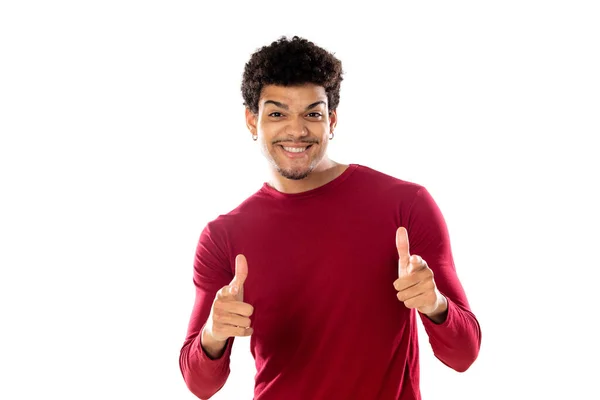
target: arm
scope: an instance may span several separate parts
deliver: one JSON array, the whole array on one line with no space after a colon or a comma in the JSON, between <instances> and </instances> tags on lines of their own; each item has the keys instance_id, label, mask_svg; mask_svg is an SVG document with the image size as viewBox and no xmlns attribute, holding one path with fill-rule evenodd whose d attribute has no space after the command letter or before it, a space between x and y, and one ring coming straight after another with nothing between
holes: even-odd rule
<instances>
[{"instance_id":1,"label":"arm","mask_svg":"<svg viewBox=\"0 0 600 400\"><path fill-rule=\"evenodd\" d=\"M432 197L424 187L418 191L410 212L408 224L408 233L411 240L411 247L414 253L422 257L433 271L435 284L445 300L436 311L429 316L419 313L434 353L441 362L457 371L462 372L466 371L478 356L481 340L481 332L479 324L475 316L471 311L465 292L457 275L452 256L449 234L443 215Z\"/></svg>"},{"instance_id":2,"label":"arm","mask_svg":"<svg viewBox=\"0 0 600 400\"><path fill-rule=\"evenodd\" d=\"M193 280L196 292L195 301L188 326L187 335L181 350L179 362L181 371L185 382L190 391L199 398L208 399L223 387L230 373L229 364L234 337L228 338L223 348L222 344L205 342L205 349L202 345L203 328L207 321L217 291L230 282L233 277L226 254L220 248L217 243L222 243L216 233L211 229L212 225L208 224L201 234L195 254Z\"/></svg>"}]
</instances>

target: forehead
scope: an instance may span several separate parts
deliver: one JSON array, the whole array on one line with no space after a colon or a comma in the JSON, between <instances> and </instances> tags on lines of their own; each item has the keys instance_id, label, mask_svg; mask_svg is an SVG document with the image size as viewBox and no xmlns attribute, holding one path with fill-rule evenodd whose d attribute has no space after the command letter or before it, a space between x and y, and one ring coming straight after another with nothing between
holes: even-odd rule
<instances>
[{"instance_id":1,"label":"forehead","mask_svg":"<svg viewBox=\"0 0 600 400\"><path fill-rule=\"evenodd\" d=\"M291 107L305 107L310 104L320 101L325 101L327 104L327 96L324 87L312 84L305 84L307 85L295 86L289 86L267 85L262 89L259 101L259 107L262 107L266 100L273 100L287 105Z\"/></svg>"}]
</instances>

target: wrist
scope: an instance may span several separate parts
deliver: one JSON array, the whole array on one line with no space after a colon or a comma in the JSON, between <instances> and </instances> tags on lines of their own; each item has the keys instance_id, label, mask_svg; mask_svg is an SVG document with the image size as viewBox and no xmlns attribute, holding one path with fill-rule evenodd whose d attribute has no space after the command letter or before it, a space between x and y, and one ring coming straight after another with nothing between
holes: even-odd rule
<instances>
[{"instance_id":1,"label":"wrist","mask_svg":"<svg viewBox=\"0 0 600 400\"><path fill-rule=\"evenodd\" d=\"M446 298L441 294L439 294L437 305L434 311L425 315L436 324L441 324L446 320L447 316L448 306L448 302Z\"/></svg>"},{"instance_id":2,"label":"wrist","mask_svg":"<svg viewBox=\"0 0 600 400\"><path fill-rule=\"evenodd\" d=\"M216 340L206 329L203 329L201 336L201 347L208 357L214 360L220 358L223 354L226 347L227 339L223 341Z\"/></svg>"}]
</instances>

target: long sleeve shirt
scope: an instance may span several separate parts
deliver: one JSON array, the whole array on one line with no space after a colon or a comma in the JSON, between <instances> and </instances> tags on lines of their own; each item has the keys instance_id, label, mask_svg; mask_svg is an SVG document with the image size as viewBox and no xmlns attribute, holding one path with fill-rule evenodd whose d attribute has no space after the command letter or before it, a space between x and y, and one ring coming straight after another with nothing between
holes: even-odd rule
<instances>
[{"instance_id":1,"label":"long sleeve shirt","mask_svg":"<svg viewBox=\"0 0 600 400\"><path fill-rule=\"evenodd\" d=\"M425 187L387 175L362 165L351 164L339 177L316 189L294 194L281 193L266 184L232 211L208 223L201 233L194 259L193 282L196 289L196 298L180 358L180 368L188 388L200 399L209 399L224 385L229 374L230 353L234 338L229 338L223 356L213 360L206 355L200 344L200 334L207 320L216 292L234 279L236 254L245 254L248 264L248 276L244 286L244 301L255 307L251 320L254 332L250 339L250 349L256 365L254 400L347 399L420 400L417 316L421 319L435 356L448 367L461 372L467 370L478 356L481 338L480 326L470 307L464 290L456 274L447 226L440 210ZM395 244L396 229L401 226L407 228L411 253L421 256L432 270L437 288L448 300L447 318L439 325L399 301L393 283L398 277L398 254Z\"/></svg>"}]
</instances>

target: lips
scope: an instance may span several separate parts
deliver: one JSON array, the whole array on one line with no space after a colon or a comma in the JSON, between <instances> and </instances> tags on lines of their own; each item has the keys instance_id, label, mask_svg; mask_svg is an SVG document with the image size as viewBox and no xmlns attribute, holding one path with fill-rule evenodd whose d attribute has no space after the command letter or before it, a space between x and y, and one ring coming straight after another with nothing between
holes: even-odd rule
<instances>
[{"instance_id":1,"label":"lips","mask_svg":"<svg viewBox=\"0 0 600 400\"><path fill-rule=\"evenodd\" d=\"M309 150L312 146L312 144L304 144L300 145L297 144L293 145L279 145L279 146L287 157L292 158L298 158L306 156ZM295 151L290 149L305 149L304 151ZM291 150L286 150L286 148L287 148Z\"/></svg>"}]
</instances>

